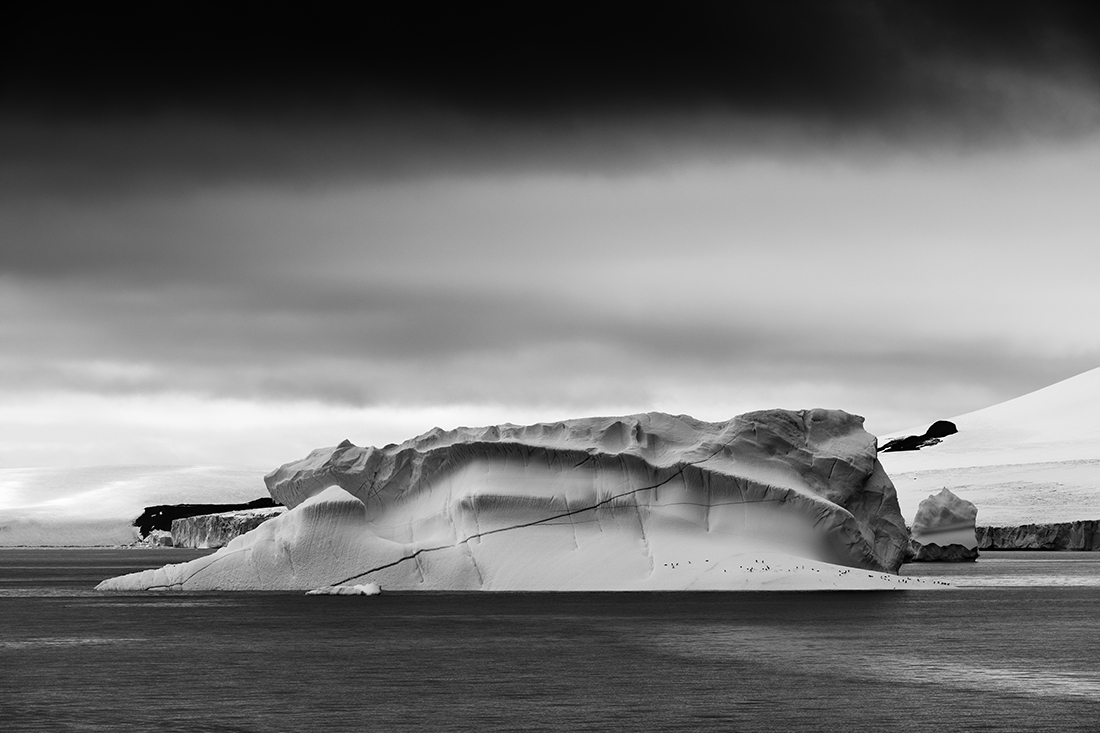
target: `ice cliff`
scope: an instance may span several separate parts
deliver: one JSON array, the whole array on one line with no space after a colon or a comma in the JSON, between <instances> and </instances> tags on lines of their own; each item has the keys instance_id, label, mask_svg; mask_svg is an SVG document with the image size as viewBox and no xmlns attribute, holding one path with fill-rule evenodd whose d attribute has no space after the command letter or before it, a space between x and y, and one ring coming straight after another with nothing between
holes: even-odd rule
<instances>
[{"instance_id":1,"label":"ice cliff","mask_svg":"<svg viewBox=\"0 0 1100 733\"><path fill-rule=\"evenodd\" d=\"M977 509L973 503L957 496L945 487L938 493L928 497L920 503L912 528L911 547L915 561L958 561L975 560L978 556L978 545L975 528Z\"/></svg>"},{"instance_id":2,"label":"ice cliff","mask_svg":"<svg viewBox=\"0 0 1100 733\"><path fill-rule=\"evenodd\" d=\"M269 498L263 497L246 503L220 504L169 504L145 507L141 515L134 520L133 525L139 528L141 536L145 538L152 530L172 531L175 521L191 517L204 516L256 509L270 509L279 506Z\"/></svg>"},{"instance_id":3,"label":"ice cliff","mask_svg":"<svg viewBox=\"0 0 1100 733\"><path fill-rule=\"evenodd\" d=\"M981 550L1051 550L1096 551L1100 550L1100 520L1083 520L1071 522L1036 524L1002 527L977 527L978 546Z\"/></svg>"},{"instance_id":4,"label":"ice cliff","mask_svg":"<svg viewBox=\"0 0 1100 733\"><path fill-rule=\"evenodd\" d=\"M192 516L175 519L171 522L171 537L173 546L198 549L211 548L219 548L227 544L233 539L254 529L264 522L283 513L286 509L282 507L258 508Z\"/></svg>"},{"instance_id":5,"label":"ice cliff","mask_svg":"<svg viewBox=\"0 0 1100 733\"><path fill-rule=\"evenodd\" d=\"M99 589L171 588L188 589L297 589L375 583L386 589L579 590L877 587L894 582L909 542L893 486L877 460L875 438L863 430L861 417L830 410L752 412L717 424L657 412L620 418L592 418L526 426L507 425L430 431L399 445L363 448L345 442L276 469L265 478L272 499L290 508L208 557L104 581Z\"/></svg>"}]
</instances>

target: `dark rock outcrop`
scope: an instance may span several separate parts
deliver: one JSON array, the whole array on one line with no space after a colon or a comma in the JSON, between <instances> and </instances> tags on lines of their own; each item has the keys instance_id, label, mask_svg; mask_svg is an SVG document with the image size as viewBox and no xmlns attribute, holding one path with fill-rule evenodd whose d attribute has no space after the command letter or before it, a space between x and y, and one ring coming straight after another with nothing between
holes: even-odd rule
<instances>
[{"instance_id":1,"label":"dark rock outcrop","mask_svg":"<svg viewBox=\"0 0 1100 733\"><path fill-rule=\"evenodd\" d=\"M1083 520L1063 523L1037 524L1003 527L976 527L979 550L1057 550L1100 551L1100 520Z\"/></svg>"},{"instance_id":2,"label":"dark rock outcrop","mask_svg":"<svg viewBox=\"0 0 1100 733\"><path fill-rule=\"evenodd\" d=\"M943 438L958 433L956 425L949 421L940 420L933 423L924 434L917 436L912 435L891 440L878 448L879 452L912 451L938 444Z\"/></svg>"},{"instance_id":3,"label":"dark rock outcrop","mask_svg":"<svg viewBox=\"0 0 1100 733\"><path fill-rule=\"evenodd\" d=\"M941 546L935 543L923 544L912 542L911 548L910 562L957 562L974 561L979 557L978 547L968 547L958 544L949 544L945 546Z\"/></svg>"},{"instance_id":4,"label":"dark rock outcrop","mask_svg":"<svg viewBox=\"0 0 1100 733\"><path fill-rule=\"evenodd\" d=\"M149 533L154 530L171 531L173 521L178 519L202 515L250 509L268 508L282 506L269 498L265 497L243 504L193 504L159 505L146 507L142 514L133 522L133 526L138 527L142 538L148 537Z\"/></svg>"}]
</instances>

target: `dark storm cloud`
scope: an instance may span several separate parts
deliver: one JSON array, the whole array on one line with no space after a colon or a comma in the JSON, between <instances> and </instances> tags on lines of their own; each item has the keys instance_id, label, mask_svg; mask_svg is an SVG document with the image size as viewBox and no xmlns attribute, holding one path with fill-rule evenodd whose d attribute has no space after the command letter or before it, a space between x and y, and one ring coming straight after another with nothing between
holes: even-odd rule
<instances>
[{"instance_id":1,"label":"dark storm cloud","mask_svg":"<svg viewBox=\"0 0 1100 733\"><path fill-rule=\"evenodd\" d=\"M15 99L26 98L60 114L145 113L173 106L212 108L233 118L275 112L319 117L375 107L375 94L429 100L491 116L563 115L685 107L716 103L769 113L859 118L911 105L959 104L944 75L919 68L924 61L953 61L1053 75L1095 72L1100 14L1091 3L1075 2L788 2L696 3L648 11L596 4L526 4L503 10L457 5L402 10L375 10L360 21L329 12L201 13L167 19L131 14L125 27L99 8L53 16L24 26L8 46L7 85Z\"/></svg>"},{"instance_id":2,"label":"dark storm cloud","mask_svg":"<svg viewBox=\"0 0 1100 733\"><path fill-rule=\"evenodd\" d=\"M20 394L186 395L275 402L304 399L342 405L554 404L582 413L608 403L650 410L660 394L673 411L685 393L721 408L809 384L800 394L885 395L880 404L941 410L944 417L1034 389L1094 365L1100 356L1083 323L1093 298L1087 268L1067 265L1092 252L1091 192L1098 158L1087 137L1100 128L1096 10L1077 3L762 2L697 4L671 11L556 4L488 12L462 5L351 17L299 10L248 17L188 5L172 17L105 17L102 6L20 25L0 51L0 392ZM1054 345L1022 352L1019 342L1047 335Z\"/></svg>"},{"instance_id":3,"label":"dark storm cloud","mask_svg":"<svg viewBox=\"0 0 1100 733\"><path fill-rule=\"evenodd\" d=\"M875 134L891 140L978 143L1008 135L1071 135L1096 127L1096 106L1080 102L1100 90L1100 15L1090 3L935 2L705 3L653 11L555 3L494 12L458 5L404 12L374 11L362 22L327 12L265 12L262 17L209 10L163 20L151 15L105 18L101 7L27 22L4 49L0 159L5 192L93 193L153 186L270 181L308 187L338 177L385 177L522 167L608 169L662 162L662 153L712 155L725 148L798 147L800 135L817 143Z\"/></svg>"},{"instance_id":4,"label":"dark storm cloud","mask_svg":"<svg viewBox=\"0 0 1100 733\"><path fill-rule=\"evenodd\" d=\"M178 391L209 396L269 400L308 399L355 407L392 403L475 403L498 400L521 405L551 403L580 409L610 399L645 406L654 384L664 381L696 386L791 381L827 383L840 376L857 384L913 389L958 381L1009 394L1021 393L1089 368L1095 359L1022 353L997 340L949 337L916 341L905 334L875 333L810 323L778 325L733 317L684 323L660 317L641 319L593 311L584 303L555 303L544 297L380 289L373 292L311 288L285 293L173 289L84 292L80 286L41 283L34 290L49 297L53 312L38 314L42 320L8 324L2 335L11 358L0 361L0 382L32 390L88 390L102 394L149 394Z\"/></svg>"}]
</instances>

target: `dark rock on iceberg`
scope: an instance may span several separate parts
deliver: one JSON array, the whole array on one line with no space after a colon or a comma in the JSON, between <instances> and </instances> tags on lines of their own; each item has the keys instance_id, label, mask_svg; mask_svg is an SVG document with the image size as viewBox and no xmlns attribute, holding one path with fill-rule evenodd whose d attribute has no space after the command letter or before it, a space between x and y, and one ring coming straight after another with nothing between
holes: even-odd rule
<instances>
[{"instance_id":1,"label":"dark rock on iceberg","mask_svg":"<svg viewBox=\"0 0 1100 733\"><path fill-rule=\"evenodd\" d=\"M957 562L974 561L979 557L978 547L968 547L958 544L952 544L941 546L935 543L923 544L913 542L911 546L911 562Z\"/></svg>"},{"instance_id":2,"label":"dark rock on iceberg","mask_svg":"<svg viewBox=\"0 0 1100 733\"><path fill-rule=\"evenodd\" d=\"M956 425L950 421L940 420L932 424L924 434L917 436L908 436L889 441L879 448L879 452L913 451L940 443L943 438L958 433Z\"/></svg>"}]
</instances>

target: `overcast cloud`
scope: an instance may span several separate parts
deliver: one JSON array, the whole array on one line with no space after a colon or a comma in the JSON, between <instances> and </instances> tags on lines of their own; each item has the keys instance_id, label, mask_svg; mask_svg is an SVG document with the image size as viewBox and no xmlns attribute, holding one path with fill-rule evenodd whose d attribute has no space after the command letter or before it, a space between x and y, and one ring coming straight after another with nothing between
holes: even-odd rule
<instances>
[{"instance_id":1,"label":"overcast cloud","mask_svg":"<svg viewBox=\"0 0 1100 733\"><path fill-rule=\"evenodd\" d=\"M80 33L82 18L30 25L6 59L0 111L0 404L0 466L178 462L273 466L317 445L396 442L431 427L657 409L715 420L762 407L837 407L861 414L878 435L979 408L1100 365L1099 297L1094 282L1100 160L1100 62L1097 13L1084 3L853 3L701 6L666 17L624 17L557 5L512 18L507 36L492 35L472 17L378 17L369 28L350 28L338 18L269 18L252 26L198 18L144 40Z\"/></svg>"}]
</instances>

